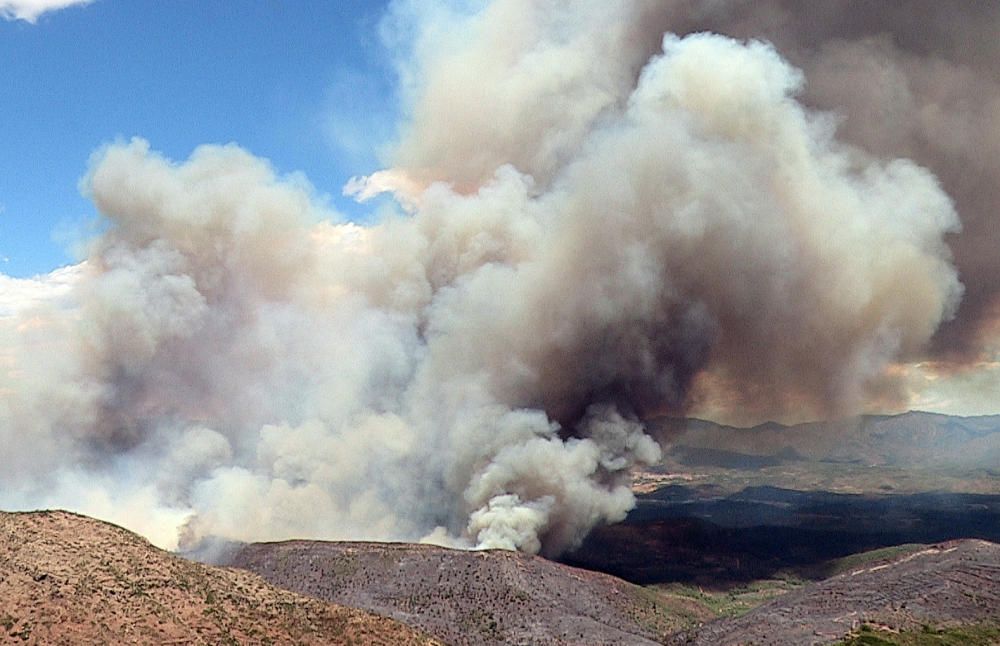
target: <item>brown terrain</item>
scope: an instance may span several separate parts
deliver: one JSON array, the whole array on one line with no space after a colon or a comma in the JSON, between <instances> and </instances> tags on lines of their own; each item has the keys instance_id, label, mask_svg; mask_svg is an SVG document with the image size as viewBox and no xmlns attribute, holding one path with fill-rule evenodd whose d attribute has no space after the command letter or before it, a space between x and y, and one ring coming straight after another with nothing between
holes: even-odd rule
<instances>
[{"instance_id":1,"label":"brown terrain","mask_svg":"<svg viewBox=\"0 0 1000 646\"><path fill-rule=\"evenodd\" d=\"M355 644L813 644L1000 645L1000 487L993 451L1000 436L1000 418L961 418L911 413L893 417L864 417L846 423L851 441L829 447L823 426L729 428L695 420L672 422L663 463L637 474L637 507L620 524L598 528L561 563L504 551L459 551L424 545L304 541L243 545L209 542L205 554L240 569L208 567L163 551L122 528L66 512L0 513L0 643ZM893 454L891 446L906 445L906 454Z\"/></svg>"},{"instance_id":2,"label":"brown terrain","mask_svg":"<svg viewBox=\"0 0 1000 646\"><path fill-rule=\"evenodd\" d=\"M964 639L958 642L936 641L931 638L938 630L968 626L990 626L986 639L975 643L996 643L1000 636L996 629L1000 623L1000 545L979 540L963 540L936 545L884 560L865 563L826 580L783 595L741 616L712 622L697 630L675 635L669 643L703 645L765 644L770 646L836 643L851 634L857 634L863 627L889 635L918 632L929 635L927 643L974 643ZM893 643L885 640L859 643Z\"/></svg>"},{"instance_id":3,"label":"brown terrain","mask_svg":"<svg viewBox=\"0 0 1000 646\"><path fill-rule=\"evenodd\" d=\"M232 565L253 571L275 585L345 605L362 608L391 617L430 633L450 644L657 644L679 627L671 608L655 593L607 575L566 566L537 557L503 551L460 551L426 545L290 541L247 545L235 555Z\"/></svg>"},{"instance_id":4,"label":"brown terrain","mask_svg":"<svg viewBox=\"0 0 1000 646\"><path fill-rule=\"evenodd\" d=\"M275 588L250 572L205 566L159 550L140 537L114 525L62 511L0 514L0 643L69 644L374 644L389 646L439 643L396 621Z\"/></svg>"},{"instance_id":5,"label":"brown terrain","mask_svg":"<svg viewBox=\"0 0 1000 646\"><path fill-rule=\"evenodd\" d=\"M298 541L245 545L230 556L236 569L204 566L152 547L146 540L116 526L65 512L0 513L0 643L101 644L632 644L1000 644L1000 545L977 539L889 548L830 561L830 577L814 583L799 579L760 581L725 591L667 582L644 588L610 576L516 553L500 551L459 551L424 545ZM664 557L647 553L650 562Z\"/></svg>"}]
</instances>

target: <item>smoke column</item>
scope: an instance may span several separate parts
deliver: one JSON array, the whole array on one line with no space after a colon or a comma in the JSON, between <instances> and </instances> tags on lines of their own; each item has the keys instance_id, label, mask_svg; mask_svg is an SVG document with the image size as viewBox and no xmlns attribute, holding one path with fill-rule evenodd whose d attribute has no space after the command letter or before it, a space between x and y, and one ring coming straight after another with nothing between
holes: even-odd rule
<instances>
[{"instance_id":1,"label":"smoke column","mask_svg":"<svg viewBox=\"0 0 1000 646\"><path fill-rule=\"evenodd\" d=\"M964 230L946 237L965 290L957 315L945 323L933 340L931 357L952 370L984 357L984 348L994 342L1000 317L1000 281L996 280L1000 263L1000 109L1000 4L986 0L947 4L924 0L890 0L875 3L852 0L836 0L815 6L792 0L749 1L737 0L711 3L683 2L674 7L672 29L684 31L711 30L742 38L764 38L773 43L808 79L801 100L808 106L831 112L838 121L837 137L883 158L908 157L932 170L956 205Z\"/></svg>"},{"instance_id":2,"label":"smoke column","mask_svg":"<svg viewBox=\"0 0 1000 646\"><path fill-rule=\"evenodd\" d=\"M741 37L754 34L765 10L741 3L640 3L497 0L473 12L427 2L394 4L384 30L397 49L408 115L388 169L352 181L347 189L361 200L388 191L400 207L367 227L340 220L300 177L278 177L266 162L235 146L202 146L183 162L167 161L142 140L112 144L95 153L83 185L107 221L84 263L36 281L9 281L9 292L37 295L0 306L0 441L14 467L0 475L3 506L67 506L121 521L167 546L191 545L208 536L257 541L296 537L427 540L464 547L496 547L555 555L575 545L597 524L620 521L634 504L628 470L660 458L641 420L660 413L680 414L706 391L762 413L854 411L894 393L891 363L923 356L940 325L954 316L963 291L948 242L961 262L960 225L952 200L929 169L870 141L835 113L817 109L837 100L836 64L816 89L809 74L823 75L823 57L789 46L791 62L768 42L688 32L710 22Z\"/></svg>"}]
</instances>

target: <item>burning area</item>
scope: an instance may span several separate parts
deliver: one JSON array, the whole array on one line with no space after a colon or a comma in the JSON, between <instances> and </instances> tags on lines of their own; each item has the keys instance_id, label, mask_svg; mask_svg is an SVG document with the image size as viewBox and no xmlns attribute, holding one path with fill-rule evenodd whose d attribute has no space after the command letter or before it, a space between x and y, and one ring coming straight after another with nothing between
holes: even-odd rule
<instances>
[{"instance_id":1,"label":"burning area","mask_svg":"<svg viewBox=\"0 0 1000 646\"><path fill-rule=\"evenodd\" d=\"M11 303L0 303L0 439L12 467L0 474L0 503L7 507L60 506L120 521L166 547L191 546L208 537L250 541L298 538L406 540L557 555L579 545L593 526L621 521L635 504L628 473L661 457L642 420L709 409L728 419L804 419L909 405L913 398L904 367L932 359L945 371L983 360L997 300L1000 87L996 3L829 2L805 11L790 1L657 2L493 0L472 11L446 2L395 2L382 24L397 60L406 113L386 169L352 180L345 190L362 201L387 192L395 201L365 225L344 220L300 176L280 176L268 162L234 145L198 147L186 161L169 160L142 139L109 144L95 153L82 186L105 218L82 263L33 280L4 279Z\"/></svg>"}]
</instances>

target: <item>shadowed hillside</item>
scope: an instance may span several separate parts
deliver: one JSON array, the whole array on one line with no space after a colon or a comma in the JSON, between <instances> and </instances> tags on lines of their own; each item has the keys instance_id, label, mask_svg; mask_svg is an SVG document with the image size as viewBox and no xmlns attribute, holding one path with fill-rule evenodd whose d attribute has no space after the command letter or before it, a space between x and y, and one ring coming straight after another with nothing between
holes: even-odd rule
<instances>
[{"instance_id":1,"label":"shadowed hillside","mask_svg":"<svg viewBox=\"0 0 1000 646\"><path fill-rule=\"evenodd\" d=\"M45 644L331 644L428 645L438 643L395 621L274 588L248 572L211 567L190 562L158 549L136 535L113 525L62 511L0 514L0 642Z\"/></svg>"},{"instance_id":2,"label":"shadowed hillside","mask_svg":"<svg viewBox=\"0 0 1000 646\"><path fill-rule=\"evenodd\" d=\"M716 588L789 573L816 580L829 575L824 566L828 561L859 552L908 543L930 543L970 537L1000 542L1000 495L933 492L910 494L846 494L823 491L799 491L767 486L748 487L738 492L721 494L713 488L670 485L638 496L638 505L623 523L595 529L578 549L562 558L571 565L607 572L639 585L683 581Z\"/></svg>"}]
</instances>

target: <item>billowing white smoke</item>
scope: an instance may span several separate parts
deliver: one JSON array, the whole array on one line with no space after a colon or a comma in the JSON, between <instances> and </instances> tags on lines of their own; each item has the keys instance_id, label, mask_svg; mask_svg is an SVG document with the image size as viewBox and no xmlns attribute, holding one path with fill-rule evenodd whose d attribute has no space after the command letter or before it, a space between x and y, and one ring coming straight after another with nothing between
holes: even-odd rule
<instances>
[{"instance_id":1,"label":"billowing white smoke","mask_svg":"<svg viewBox=\"0 0 1000 646\"><path fill-rule=\"evenodd\" d=\"M477 15L462 17L462 38L432 50L418 37L411 71L413 114L394 168L352 185L362 195L393 189L409 211L366 227L339 222L300 179L277 177L265 162L236 147L202 147L184 164L166 161L138 139L97 153L85 185L108 222L68 295L3 312L0 435L7 459L0 477L2 506L67 506L116 519L169 546L210 536L248 540L300 537L430 540L555 554L576 544L596 524L621 520L635 502L628 487L629 469L660 457L639 419L660 411L683 411L696 379L776 392L766 404L827 410L861 405L882 382L886 362L921 348L954 307L961 292L941 236L958 225L949 200L929 173L904 159L882 162L834 142L830 121L796 103L802 77L767 45L708 35L664 38L662 53L645 63L618 52L633 34L633 10L600 1L562 9L556 3L496 2ZM440 36L449 31L431 20L420 33Z\"/></svg>"}]
</instances>

